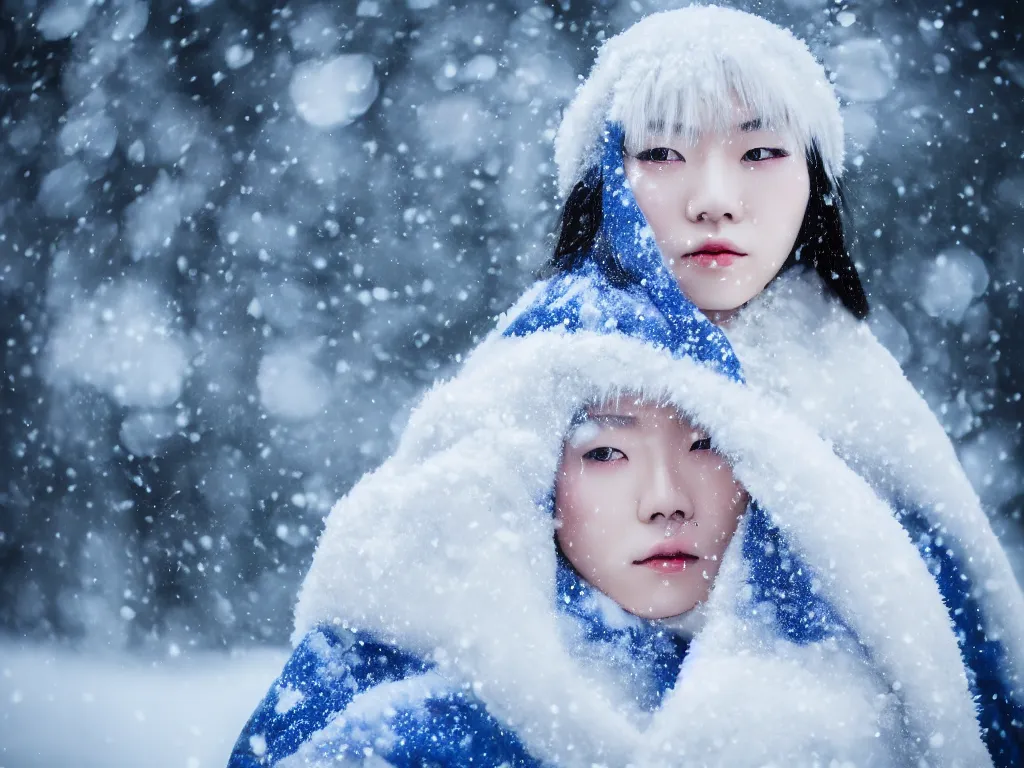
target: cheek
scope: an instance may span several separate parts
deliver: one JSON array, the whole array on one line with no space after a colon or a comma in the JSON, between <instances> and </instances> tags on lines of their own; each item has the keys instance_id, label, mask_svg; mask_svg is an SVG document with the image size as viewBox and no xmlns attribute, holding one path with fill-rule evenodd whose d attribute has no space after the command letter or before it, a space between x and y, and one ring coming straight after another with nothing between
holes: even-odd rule
<instances>
[{"instance_id":1,"label":"cheek","mask_svg":"<svg viewBox=\"0 0 1024 768\"><path fill-rule=\"evenodd\" d=\"M594 557L605 551L618 538L616 533L629 524L623 517L626 479L617 474L608 473L607 477L601 477L601 470L591 470L582 474L578 471L574 474L559 473L555 494L556 539L566 553L571 549L575 556Z\"/></svg>"},{"instance_id":2,"label":"cheek","mask_svg":"<svg viewBox=\"0 0 1024 768\"><path fill-rule=\"evenodd\" d=\"M731 471L727 466L715 469L707 478L706 487L709 493L706 499L705 514L709 526L714 533L715 546L719 553L723 552L736 529L739 518L746 507L748 497L741 485L735 481Z\"/></svg>"},{"instance_id":3,"label":"cheek","mask_svg":"<svg viewBox=\"0 0 1024 768\"><path fill-rule=\"evenodd\" d=\"M571 542L575 545L579 545L594 524L596 494L592 483L578 471L560 472L555 491L555 517L558 524L557 535L559 541L564 546Z\"/></svg>"},{"instance_id":4,"label":"cheek","mask_svg":"<svg viewBox=\"0 0 1024 768\"><path fill-rule=\"evenodd\" d=\"M809 179L805 170L789 168L778 173L771 183L761 185L757 191L760 224L769 235L789 245L795 240L804 217L809 197Z\"/></svg>"}]
</instances>

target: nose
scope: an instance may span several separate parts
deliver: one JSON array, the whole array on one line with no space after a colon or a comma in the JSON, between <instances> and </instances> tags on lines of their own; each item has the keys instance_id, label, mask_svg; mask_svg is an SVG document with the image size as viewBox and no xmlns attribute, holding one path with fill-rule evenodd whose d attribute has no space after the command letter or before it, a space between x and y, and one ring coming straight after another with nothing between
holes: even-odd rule
<instances>
[{"instance_id":1,"label":"nose","mask_svg":"<svg viewBox=\"0 0 1024 768\"><path fill-rule=\"evenodd\" d=\"M653 462L639 497L637 512L639 520L645 523L666 522L670 520L688 521L693 519L695 512L694 502L687 490L687 484L680 467L676 464L664 460Z\"/></svg>"},{"instance_id":2,"label":"nose","mask_svg":"<svg viewBox=\"0 0 1024 768\"><path fill-rule=\"evenodd\" d=\"M717 224L723 221L736 221L743 216L743 203L741 197L741 187L737 174L743 171L742 167L732 168L721 153L714 153L699 162L692 163L687 169L688 193L686 199L686 217L695 223L708 222Z\"/></svg>"}]
</instances>

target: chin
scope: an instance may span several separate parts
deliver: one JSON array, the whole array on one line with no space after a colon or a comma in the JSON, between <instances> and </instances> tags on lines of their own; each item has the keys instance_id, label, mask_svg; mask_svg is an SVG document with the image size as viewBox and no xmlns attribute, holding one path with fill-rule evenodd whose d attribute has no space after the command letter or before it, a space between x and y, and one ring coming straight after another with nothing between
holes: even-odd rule
<instances>
[{"instance_id":1,"label":"chin","mask_svg":"<svg viewBox=\"0 0 1024 768\"><path fill-rule=\"evenodd\" d=\"M640 617L648 619L664 619L679 616L690 611L701 601L694 596L693 598L678 598L671 600L660 600L644 606L623 606L628 612Z\"/></svg>"},{"instance_id":2,"label":"chin","mask_svg":"<svg viewBox=\"0 0 1024 768\"><path fill-rule=\"evenodd\" d=\"M742 307L762 292L770 280L762 283L762 278L752 279L742 278L731 283L705 284L695 284L687 285L684 281L679 281L680 290L703 312L731 312Z\"/></svg>"},{"instance_id":3,"label":"chin","mask_svg":"<svg viewBox=\"0 0 1024 768\"><path fill-rule=\"evenodd\" d=\"M729 290L721 290L727 286L704 286L702 291L698 286L691 287L681 283L680 288L686 297L702 311L732 311L742 306L750 300L757 292L745 289L737 291L738 286L728 286Z\"/></svg>"}]
</instances>

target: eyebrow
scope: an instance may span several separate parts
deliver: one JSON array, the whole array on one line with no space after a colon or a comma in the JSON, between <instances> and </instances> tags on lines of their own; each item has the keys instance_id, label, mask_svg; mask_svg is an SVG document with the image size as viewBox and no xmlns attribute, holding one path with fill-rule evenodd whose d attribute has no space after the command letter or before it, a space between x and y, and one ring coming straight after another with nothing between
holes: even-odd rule
<instances>
[{"instance_id":1,"label":"eyebrow","mask_svg":"<svg viewBox=\"0 0 1024 768\"><path fill-rule=\"evenodd\" d=\"M737 130L742 133L746 133L755 132L763 129L765 125L764 121L760 116L737 124ZM662 120L648 122L648 130L655 135L665 135L665 122ZM676 124L673 126L675 134L680 134L683 128L682 124Z\"/></svg>"},{"instance_id":2,"label":"eyebrow","mask_svg":"<svg viewBox=\"0 0 1024 768\"><path fill-rule=\"evenodd\" d=\"M617 414L588 414L585 421L596 423L601 426L612 427L631 427L637 425L637 417Z\"/></svg>"},{"instance_id":3,"label":"eyebrow","mask_svg":"<svg viewBox=\"0 0 1024 768\"><path fill-rule=\"evenodd\" d=\"M584 412L574 419L571 426L573 430L582 425L588 423L593 423L599 426L615 428L632 427L636 426L637 422L637 418L633 416L617 414L605 414L599 413L593 414Z\"/></svg>"}]
</instances>

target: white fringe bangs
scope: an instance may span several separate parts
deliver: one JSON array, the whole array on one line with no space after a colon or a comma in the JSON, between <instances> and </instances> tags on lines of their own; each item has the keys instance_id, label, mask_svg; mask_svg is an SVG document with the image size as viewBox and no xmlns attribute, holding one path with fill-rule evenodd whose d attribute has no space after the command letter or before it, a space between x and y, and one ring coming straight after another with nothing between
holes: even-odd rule
<instances>
[{"instance_id":1,"label":"white fringe bangs","mask_svg":"<svg viewBox=\"0 0 1024 768\"><path fill-rule=\"evenodd\" d=\"M838 101L823 69L803 43L787 31L759 17L733 9L695 6L651 15L603 45L592 72L565 113L555 140L555 157L559 173L559 188L563 198L596 160L605 121L622 123L628 147L638 147L654 135L672 134L692 141L705 132L725 132L735 129L738 122L759 118L765 127L789 134L806 151L815 145L831 180L839 179L844 168L843 127Z\"/></svg>"},{"instance_id":2,"label":"white fringe bangs","mask_svg":"<svg viewBox=\"0 0 1024 768\"><path fill-rule=\"evenodd\" d=\"M794 105L793 80L772 77L767 67L753 72L743 71L734 60L727 59L704 62L700 72L690 71L681 77L685 64L677 54L657 61L653 69L646 72L628 72L616 86L608 118L623 125L627 150L633 152L646 146L656 136L676 136L691 144L707 133L725 134L736 130L741 123L757 119L765 129L776 130L791 136L806 154L817 141L813 128ZM637 74L639 83L632 82Z\"/></svg>"}]
</instances>

